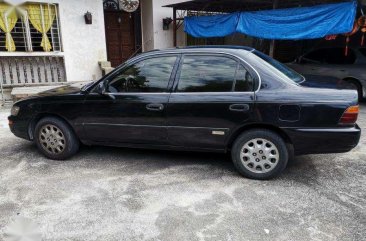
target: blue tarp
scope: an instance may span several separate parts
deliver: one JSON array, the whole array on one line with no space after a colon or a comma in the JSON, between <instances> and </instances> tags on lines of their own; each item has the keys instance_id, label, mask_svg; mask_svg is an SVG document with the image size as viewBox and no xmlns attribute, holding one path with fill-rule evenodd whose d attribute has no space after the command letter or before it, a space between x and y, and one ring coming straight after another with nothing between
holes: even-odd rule
<instances>
[{"instance_id":1,"label":"blue tarp","mask_svg":"<svg viewBox=\"0 0 366 241\"><path fill-rule=\"evenodd\" d=\"M330 35L350 32L352 30L356 15L357 2L354 1L335 4L328 4L311 7L292 8L286 9L269 10L252 12L238 12L230 14L208 16L188 17L185 18L185 32L195 37L221 37L236 33L241 33L250 36L266 39L273 39L292 40L321 38Z\"/></svg>"}]
</instances>

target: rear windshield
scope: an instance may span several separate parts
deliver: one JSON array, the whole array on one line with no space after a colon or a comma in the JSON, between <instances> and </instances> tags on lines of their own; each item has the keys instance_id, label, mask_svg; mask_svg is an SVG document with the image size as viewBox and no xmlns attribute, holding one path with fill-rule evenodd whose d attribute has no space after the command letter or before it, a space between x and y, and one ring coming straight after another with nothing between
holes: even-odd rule
<instances>
[{"instance_id":1,"label":"rear windshield","mask_svg":"<svg viewBox=\"0 0 366 241\"><path fill-rule=\"evenodd\" d=\"M279 71L286 76L291 80L296 83L300 83L304 81L304 77L295 71L285 65L270 57L258 51L254 51L253 53L260 58L266 62Z\"/></svg>"}]
</instances>

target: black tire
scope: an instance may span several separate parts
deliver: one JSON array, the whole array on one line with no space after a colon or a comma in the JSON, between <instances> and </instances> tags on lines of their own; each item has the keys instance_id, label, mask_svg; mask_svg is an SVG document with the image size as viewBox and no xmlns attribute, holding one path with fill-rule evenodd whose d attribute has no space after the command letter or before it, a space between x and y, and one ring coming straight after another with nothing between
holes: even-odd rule
<instances>
[{"instance_id":1,"label":"black tire","mask_svg":"<svg viewBox=\"0 0 366 241\"><path fill-rule=\"evenodd\" d=\"M51 159L56 160L65 160L71 157L77 153L79 149L80 143L74 132L70 126L62 120L58 118L52 117L45 117L39 121L36 125L34 135L34 140L38 148L42 154ZM42 142L42 139L44 140L46 132L45 128L51 128L50 131L57 130L58 135L52 134L62 139L56 142L62 142L62 148L51 148L54 146L48 146L46 142ZM55 138L50 134L49 138ZM41 136L41 131L43 131L42 137ZM51 143L48 144L51 145Z\"/></svg>"},{"instance_id":2,"label":"black tire","mask_svg":"<svg viewBox=\"0 0 366 241\"><path fill-rule=\"evenodd\" d=\"M233 162L236 168L242 176L252 179L261 180L268 180L276 177L280 175L286 167L288 162L289 156L286 144L282 138L279 135L272 131L264 129L254 129L252 130L246 131L239 136L235 141L232 147L231 153ZM252 152L259 156L253 157L256 161L249 160L243 161L248 157L241 157L242 149L244 150L243 153L247 151L244 145L248 144L249 145L254 143L253 139L260 139L259 142L262 141L268 142L269 149L272 148L277 148L278 154L276 150L273 150L277 157L273 159L275 163L272 163L272 159L264 154L259 154L262 149L258 149L258 152L254 151ZM269 164L263 164L268 160L259 160L262 158L267 158L271 159ZM264 155L261 158L260 155ZM264 168L262 171L262 166Z\"/></svg>"},{"instance_id":3,"label":"black tire","mask_svg":"<svg viewBox=\"0 0 366 241\"><path fill-rule=\"evenodd\" d=\"M347 82L354 85L355 86L358 93L358 100L359 102L363 101L363 90L362 86L357 80L353 79L346 79Z\"/></svg>"}]
</instances>

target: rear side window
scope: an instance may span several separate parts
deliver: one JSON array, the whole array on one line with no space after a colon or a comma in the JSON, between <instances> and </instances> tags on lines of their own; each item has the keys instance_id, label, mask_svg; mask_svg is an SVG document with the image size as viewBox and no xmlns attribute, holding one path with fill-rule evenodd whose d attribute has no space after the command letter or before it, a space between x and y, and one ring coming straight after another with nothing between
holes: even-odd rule
<instances>
[{"instance_id":1,"label":"rear side window","mask_svg":"<svg viewBox=\"0 0 366 241\"><path fill-rule=\"evenodd\" d=\"M360 48L359 50L362 54L362 55L366 57L366 48Z\"/></svg>"},{"instance_id":2,"label":"rear side window","mask_svg":"<svg viewBox=\"0 0 366 241\"><path fill-rule=\"evenodd\" d=\"M353 50L349 49L347 56L345 53L345 48L324 48L326 49L321 49L315 50L307 54L302 59L306 61L304 62L311 62L327 64L354 64L356 60L356 56Z\"/></svg>"},{"instance_id":3,"label":"rear side window","mask_svg":"<svg viewBox=\"0 0 366 241\"><path fill-rule=\"evenodd\" d=\"M252 89L252 78L249 73L242 67L238 68L238 62L230 58L218 56L185 56L183 62L177 92L220 92L243 91L251 91ZM247 83L249 80L251 83Z\"/></svg>"},{"instance_id":4,"label":"rear side window","mask_svg":"<svg viewBox=\"0 0 366 241\"><path fill-rule=\"evenodd\" d=\"M239 65L239 67L236 74L236 80L234 88L235 91L240 92L244 92L253 91L254 87L254 80L252 76L243 66Z\"/></svg>"}]
</instances>

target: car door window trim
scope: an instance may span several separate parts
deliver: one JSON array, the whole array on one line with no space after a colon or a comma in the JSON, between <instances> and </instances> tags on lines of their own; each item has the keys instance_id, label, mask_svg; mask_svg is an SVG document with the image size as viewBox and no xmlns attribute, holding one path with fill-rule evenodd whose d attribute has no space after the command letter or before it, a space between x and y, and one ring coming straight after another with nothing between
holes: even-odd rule
<instances>
[{"instance_id":1,"label":"car door window trim","mask_svg":"<svg viewBox=\"0 0 366 241\"><path fill-rule=\"evenodd\" d=\"M208 93L248 93L255 94L261 89L261 85L262 81L261 77L256 69L244 59L236 55L228 53L222 52L208 53L210 52L188 52L186 53L182 53L180 59L179 65L177 71L175 75L175 79L172 90L172 94L177 93L181 94L185 93L187 94ZM240 92L231 91L227 92L177 92L178 85L180 80L181 70L182 70L183 62L185 56L211 56L228 57L238 62L238 64L243 66L250 74L254 74L253 79L254 81L253 86L255 86L256 82L258 82L258 86L256 90L245 92L240 91Z\"/></svg>"},{"instance_id":2,"label":"car door window trim","mask_svg":"<svg viewBox=\"0 0 366 241\"><path fill-rule=\"evenodd\" d=\"M139 62L147 60L156 58L171 57L176 57L176 59L173 66L166 89L166 92L137 92L111 93L112 95L121 94L154 94L169 93L171 92L171 88L174 82L175 72L177 70L181 56L181 54L177 53L163 53L165 54L153 55L143 56L143 57L135 59L134 60L129 62L122 65L118 71L116 71L111 75L106 78L103 78L99 81L95 85L91 87L91 90L89 94L95 93L95 91L97 87L101 82L108 81L112 80L122 72L126 70L135 64L139 63Z\"/></svg>"}]
</instances>

